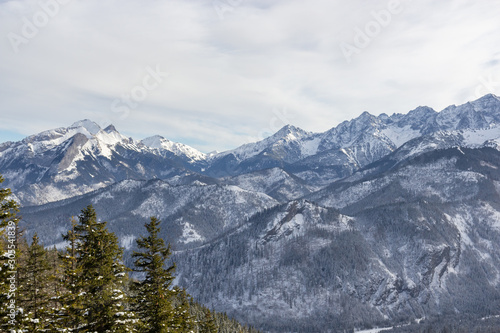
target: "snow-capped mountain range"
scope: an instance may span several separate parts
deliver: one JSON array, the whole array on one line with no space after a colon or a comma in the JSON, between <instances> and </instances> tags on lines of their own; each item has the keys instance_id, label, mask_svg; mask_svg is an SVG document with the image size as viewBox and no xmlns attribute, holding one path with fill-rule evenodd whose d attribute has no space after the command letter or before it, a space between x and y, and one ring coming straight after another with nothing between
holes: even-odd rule
<instances>
[{"instance_id":1,"label":"snow-capped mountain range","mask_svg":"<svg viewBox=\"0 0 500 333\"><path fill-rule=\"evenodd\" d=\"M366 112L323 133L313 133L288 125L264 140L221 153L205 154L191 147L156 136L139 141L123 136L112 126L102 129L90 120L31 136L19 142L8 142L0 145L0 172L22 205L23 223L29 234L36 231L46 245L63 246L61 235L68 227L69 219L90 203L94 205L100 218L107 221L129 255L149 216L156 215L163 221L163 236L174 246L179 285L188 286L190 294L209 305L270 332L326 332L372 325L387 325L427 317L451 315L489 316L500 312L500 97L487 95L477 100L437 112L427 107L419 107L405 114L374 116Z\"/></svg>"},{"instance_id":2,"label":"snow-capped mountain range","mask_svg":"<svg viewBox=\"0 0 500 333\"><path fill-rule=\"evenodd\" d=\"M0 170L7 180L6 185L13 189L22 204L35 205L59 200L86 193L126 179L165 179L187 173L196 173L217 178L232 176L278 167L297 177L314 187L322 187L347 176L394 151L410 140L425 137L429 149L457 145L494 145L500 134L499 97L487 94L481 99L458 106L450 106L439 113L427 107L419 107L407 114L381 115L376 117L366 112L352 121L346 121L324 133L311 133L289 125L284 127L274 135L259 142L247 144L230 151L208 155L184 144L172 142L160 136L155 136L139 141L123 136L111 125L104 129L89 120L80 121L67 128L61 128L30 136L19 142L8 142L0 145ZM434 147L429 141L436 142Z\"/></svg>"}]
</instances>

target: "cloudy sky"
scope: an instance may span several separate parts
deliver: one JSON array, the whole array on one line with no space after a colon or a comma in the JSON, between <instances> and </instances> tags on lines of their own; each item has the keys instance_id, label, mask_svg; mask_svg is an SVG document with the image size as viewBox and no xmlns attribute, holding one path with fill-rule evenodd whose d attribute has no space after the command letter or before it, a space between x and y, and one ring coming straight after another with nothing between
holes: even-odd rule
<instances>
[{"instance_id":1,"label":"cloudy sky","mask_svg":"<svg viewBox=\"0 0 500 333\"><path fill-rule=\"evenodd\" d=\"M488 93L500 94L500 1L428 0L188 0L0 0L0 142L14 140L48 129L69 125L78 120L88 118L103 126L113 123L120 132L138 139L156 134L191 145L203 151L223 150L266 137L288 123L310 131L324 131L365 111L375 114L405 113L421 104L440 110L451 104L460 104Z\"/></svg>"}]
</instances>

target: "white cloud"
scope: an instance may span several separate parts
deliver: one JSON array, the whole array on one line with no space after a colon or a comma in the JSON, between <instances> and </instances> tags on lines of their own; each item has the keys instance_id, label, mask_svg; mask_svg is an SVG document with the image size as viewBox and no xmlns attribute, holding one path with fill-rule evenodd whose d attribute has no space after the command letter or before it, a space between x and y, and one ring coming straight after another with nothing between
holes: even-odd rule
<instances>
[{"instance_id":1,"label":"white cloud","mask_svg":"<svg viewBox=\"0 0 500 333\"><path fill-rule=\"evenodd\" d=\"M500 93L500 48L499 24L493 2L473 3L469 1L400 1L400 9L369 43L347 62L340 48L341 43L353 43L356 29L365 29L374 19L373 12L386 11L391 1L273 0L219 1L228 4L221 20L211 0L185 1L77 0L67 1L47 23L15 53L8 37L10 32L22 36L23 18L30 20L42 10L39 4L57 0L0 1L0 91L0 129L17 131L27 135L49 128L68 125L81 118L91 118L103 124L113 122L120 131L138 137L157 134L192 145L205 151L233 148L285 124L275 113L286 109L288 122L311 131L324 131L344 120L355 117L365 110L375 114L405 112L419 105L428 105L439 110L453 103L459 104L476 97L476 91ZM168 77L122 119L122 114L113 112L112 103L142 83L149 69L157 66L169 73ZM495 83L484 87L484 80Z\"/></svg>"}]
</instances>

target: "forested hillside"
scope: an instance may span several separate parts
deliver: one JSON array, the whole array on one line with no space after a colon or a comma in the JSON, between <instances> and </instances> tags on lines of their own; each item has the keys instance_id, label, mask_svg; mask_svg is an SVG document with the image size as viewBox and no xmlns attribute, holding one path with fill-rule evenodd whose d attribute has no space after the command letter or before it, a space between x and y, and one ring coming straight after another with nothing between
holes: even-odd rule
<instances>
[{"instance_id":1,"label":"forested hillside","mask_svg":"<svg viewBox=\"0 0 500 333\"><path fill-rule=\"evenodd\" d=\"M223 314L212 311L196 302L186 291L173 285L176 265L170 260L171 250L159 236L160 221L153 217L145 225L144 236L137 239L138 250L132 254L135 259L132 269L123 265L123 249L119 246L117 237L107 229L107 223L99 221L94 208L89 206L82 210L77 220L68 221L69 229L63 237L68 246L63 249L46 249L40 242L36 233L29 240L24 237L24 231L19 227L18 204L10 199L11 193L9 189L0 189L0 327L3 332L202 332L210 333L258 332L251 328L245 327ZM139 278L130 278L129 273L133 271L139 273Z\"/></svg>"}]
</instances>

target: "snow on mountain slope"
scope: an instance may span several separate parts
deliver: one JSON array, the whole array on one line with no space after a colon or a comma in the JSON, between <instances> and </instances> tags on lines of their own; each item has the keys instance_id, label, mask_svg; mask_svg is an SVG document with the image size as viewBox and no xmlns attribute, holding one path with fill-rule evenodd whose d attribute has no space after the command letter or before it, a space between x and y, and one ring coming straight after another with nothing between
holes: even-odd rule
<instances>
[{"instance_id":1,"label":"snow on mountain slope","mask_svg":"<svg viewBox=\"0 0 500 333\"><path fill-rule=\"evenodd\" d=\"M177 156L183 157L187 157L191 162L198 161L203 161L207 159L207 155L191 147L177 142L173 142L158 135L141 140L141 143L151 148L154 148L160 150L165 150L171 152Z\"/></svg>"},{"instance_id":2,"label":"snow on mountain slope","mask_svg":"<svg viewBox=\"0 0 500 333\"><path fill-rule=\"evenodd\" d=\"M377 117L365 112L353 120L346 121L323 133L310 133L289 125L284 127L273 136L258 142L244 145L236 149L210 156L206 174L215 177L223 177L229 175L236 175L276 167L281 168L317 186L323 186L342 178L367 165L378 160L396 150L407 142L420 137L437 133L469 130L475 131L497 126L500 122L500 99L493 95L487 95L477 100L458 106L450 106L439 113L428 107L418 107L407 114L394 114L390 116L383 114Z\"/></svg>"},{"instance_id":3,"label":"snow on mountain slope","mask_svg":"<svg viewBox=\"0 0 500 333\"><path fill-rule=\"evenodd\" d=\"M222 152L212 157L212 159L218 159L230 154L234 155L239 161L245 160L256 156L267 150L272 150L273 148L284 149L289 149L297 154L296 142L304 140L310 142L312 134L294 126L290 125L286 125L275 134L259 142L246 144L233 150ZM290 160L300 159L301 155L297 156L285 156ZM304 149L305 153L314 152L314 147L308 149ZM302 151L299 147L300 153Z\"/></svg>"},{"instance_id":4,"label":"snow on mountain slope","mask_svg":"<svg viewBox=\"0 0 500 333\"><path fill-rule=\"evenodd\" d=\"M394 162L394 156L398 156L399 151L357 173L306 197L325 206L341 209L353 209L358 206L368 208L404 200L409 195L414 198L427 197L437 202L447 202L469 200L474 197L482 197L485 189L496 186L497 169L500 164L500 151L489 147L474 148L455 147L449 148L429 150L421 153L417 156L409 156L405 159ZM389 167L379 168L386 163ZM400 193L400 197L394 197L396 193Z\"/></svg>"},{"instance_id":5,"label":"snow on mountain slope","mask_svg":"<svg viewBox=\"0 0 500 333\"><path fill-rule=\"evenodd\" d=\"M399 147L405 143L417 137L421 136L420 130L413 130L410 125L406 125L402 127L390 127L383 129L380 133L394 143L395 147Z\"/></svg>"},{"instance_id":6,"label":"snow on mountain slope","mask_svg":"<svg viewBox=\"0 0 500 333\"><path fill-rule=\"evenodd\" d=\"M309 185L316 187L324 187L335 181L351 175L356 171L386 156L407 143L424 137L428 141L415 148L414 153L447 145L452 140L463 143L478 144L477 140L488 139L491 146L496 146L498 137L493 133L500 123L500 99L493 95L487 95L477 100L458 106L450 106L439 113L427 107L419 107L406 114L381 115L377 117L365 112L355 119L346 121L323 133L311 133L290 125L284 127L274 135L259 142L247 144L230 151L214 154L204 154L191 147L156 136L139 141L121 135L113 126L103 129L89 120L80 121L67 128L61 128L33 135L19 142L0 144L0 171L7 179L6 184L19 194L23 204L37 204L65 198L99 188L124 179L133 178L137 179L168 178L188 172L199 173L216 178L240 175L273 168L279 168L300 178ZM432 143L428 136L434 136L437 141ZM440 135L446 143L439 142Z\"/></svg>"},{"instance_id":7,"label":"snow on mountain slope","mask_svg":"<svg viewBox=\"0 0 500 333\"><path fill-rule=\"evenodd\" d=\"M137 236L144 234L143 226L152 215L163 221L162 234L176 249L195 245L219 237L222 233L243 223L253 215L264 209L270 208L278 204L276 200L262 193L244 190L234 185L186 185L172 186L163 180L125 180L91 193L44 205L22 208L23 224L31 232L37 232L45 245L61 243L61 233L68 229L71 217L78 215L81 210L92 203L100 219L108 221L110 230L116 233L119 238L129 239L131 234ZM62 231L54 234L54 230Z\"/></svg>"},{"instance_id":8,"label":"snow on mountain slope","mask_svg":"<svg viewBox=\"0 0 500 333\"><path fill-rule=\"evenodd\" d=\"M95 135L101 130L100 126L90 120L86 119L75 122L70 127L70 128L81 129L83 128L87 130L91 135Z\"/></svg>"},{"instance_id":9,"label":"snow on mountain slope","mask_svg":"<svg viewBox=\"0 0 500 333\"><path fill-rule=\"evenodd\" d=\"M132 178L139 179L164 178L185 172L186 164L194 158L204 158L200 153L196 156L196 150L184 145L165 145L154 149L121 134L111 125L104 129L89 120L84 120L75 123L67 128L59 128L28 137L22 141L2 144L0 148L0 171L6 178L6 185L16 192L23 205L34 205L59 200L86 193L106 186L121 180Z\"/></svg>"},{"instance_id":10,"label":"snow on mountain slope","mask_svg":"<svg viewBox=\"0 0 500 333\"><path fill-rule=\"evenodd\" d=\"M205 173L213 177L221 177L232 176L277 167L284 168L284 166L298 161L317 152L319 142L318 135L311 133L290 125L286 125L276 133L270 137L258 142L246 144L233 150L211 155L208 160L208 164Z\"/></svg>"},{"instance_id":11,"label":"snow on mountain slope","mask_svg":"<svg viewBox=\"0 0 500 333\"><path fill-rule=\"evenodd\" d=\"M466 130L461 133L464 139L463 145L470 147L478 147L486 145L493 143L499 144L500 140L500 124L498 124L498 127L494 127L481 129L477 130Z\"/></svg>"},{"instance_id":12,"label":"snow on mountain slope","mask_svg":"<svg viewBox=\"0 0 500 333\"><path fill-rule=\"evenodd\" d=\"M7 154L11 155L15 152L14 156L17 157L24 155L31 154L33 155L45 152L65 142L78 133L84 134L87 138L91 138L93 134L92 134L84 127L75 127L71 126L70 128L61 128L45 131L36 135L32 135L19 142L11 142L3 144L0 150L0 159L6 158Z\"/></svg>"},{"instance_id":13,"label":"snow on mountain slope","mask_svg":"<svg viewBox=\"0 0 500 333\"><path fill-rule=\"evenodd\" d=\"M391 166L400 162L422 154L436 150L443 150L456 147L473 148L491 147L500 150L500 125L492 124L489 128L456 130L452 131L441 131L419 137L411 140L407 142L397 150L387 156L392 162ZM375 163L380 165L380 162Z\"/></svg>"},{"instance_id":14,"label":"snow on mountain slope","mask_svg":"<svg viewBox=\"0 0 500 333\"><path fill-rule=\"evenodd\" d=\"M319 188L307 185L303 180L279 168L274 168L241 175L221 180L221 183L235 185L241 188L252 191L265 193L268 195L281 202L285 202L302 197L305 195L313 192Z\"/></svg>"}]
</instances>

